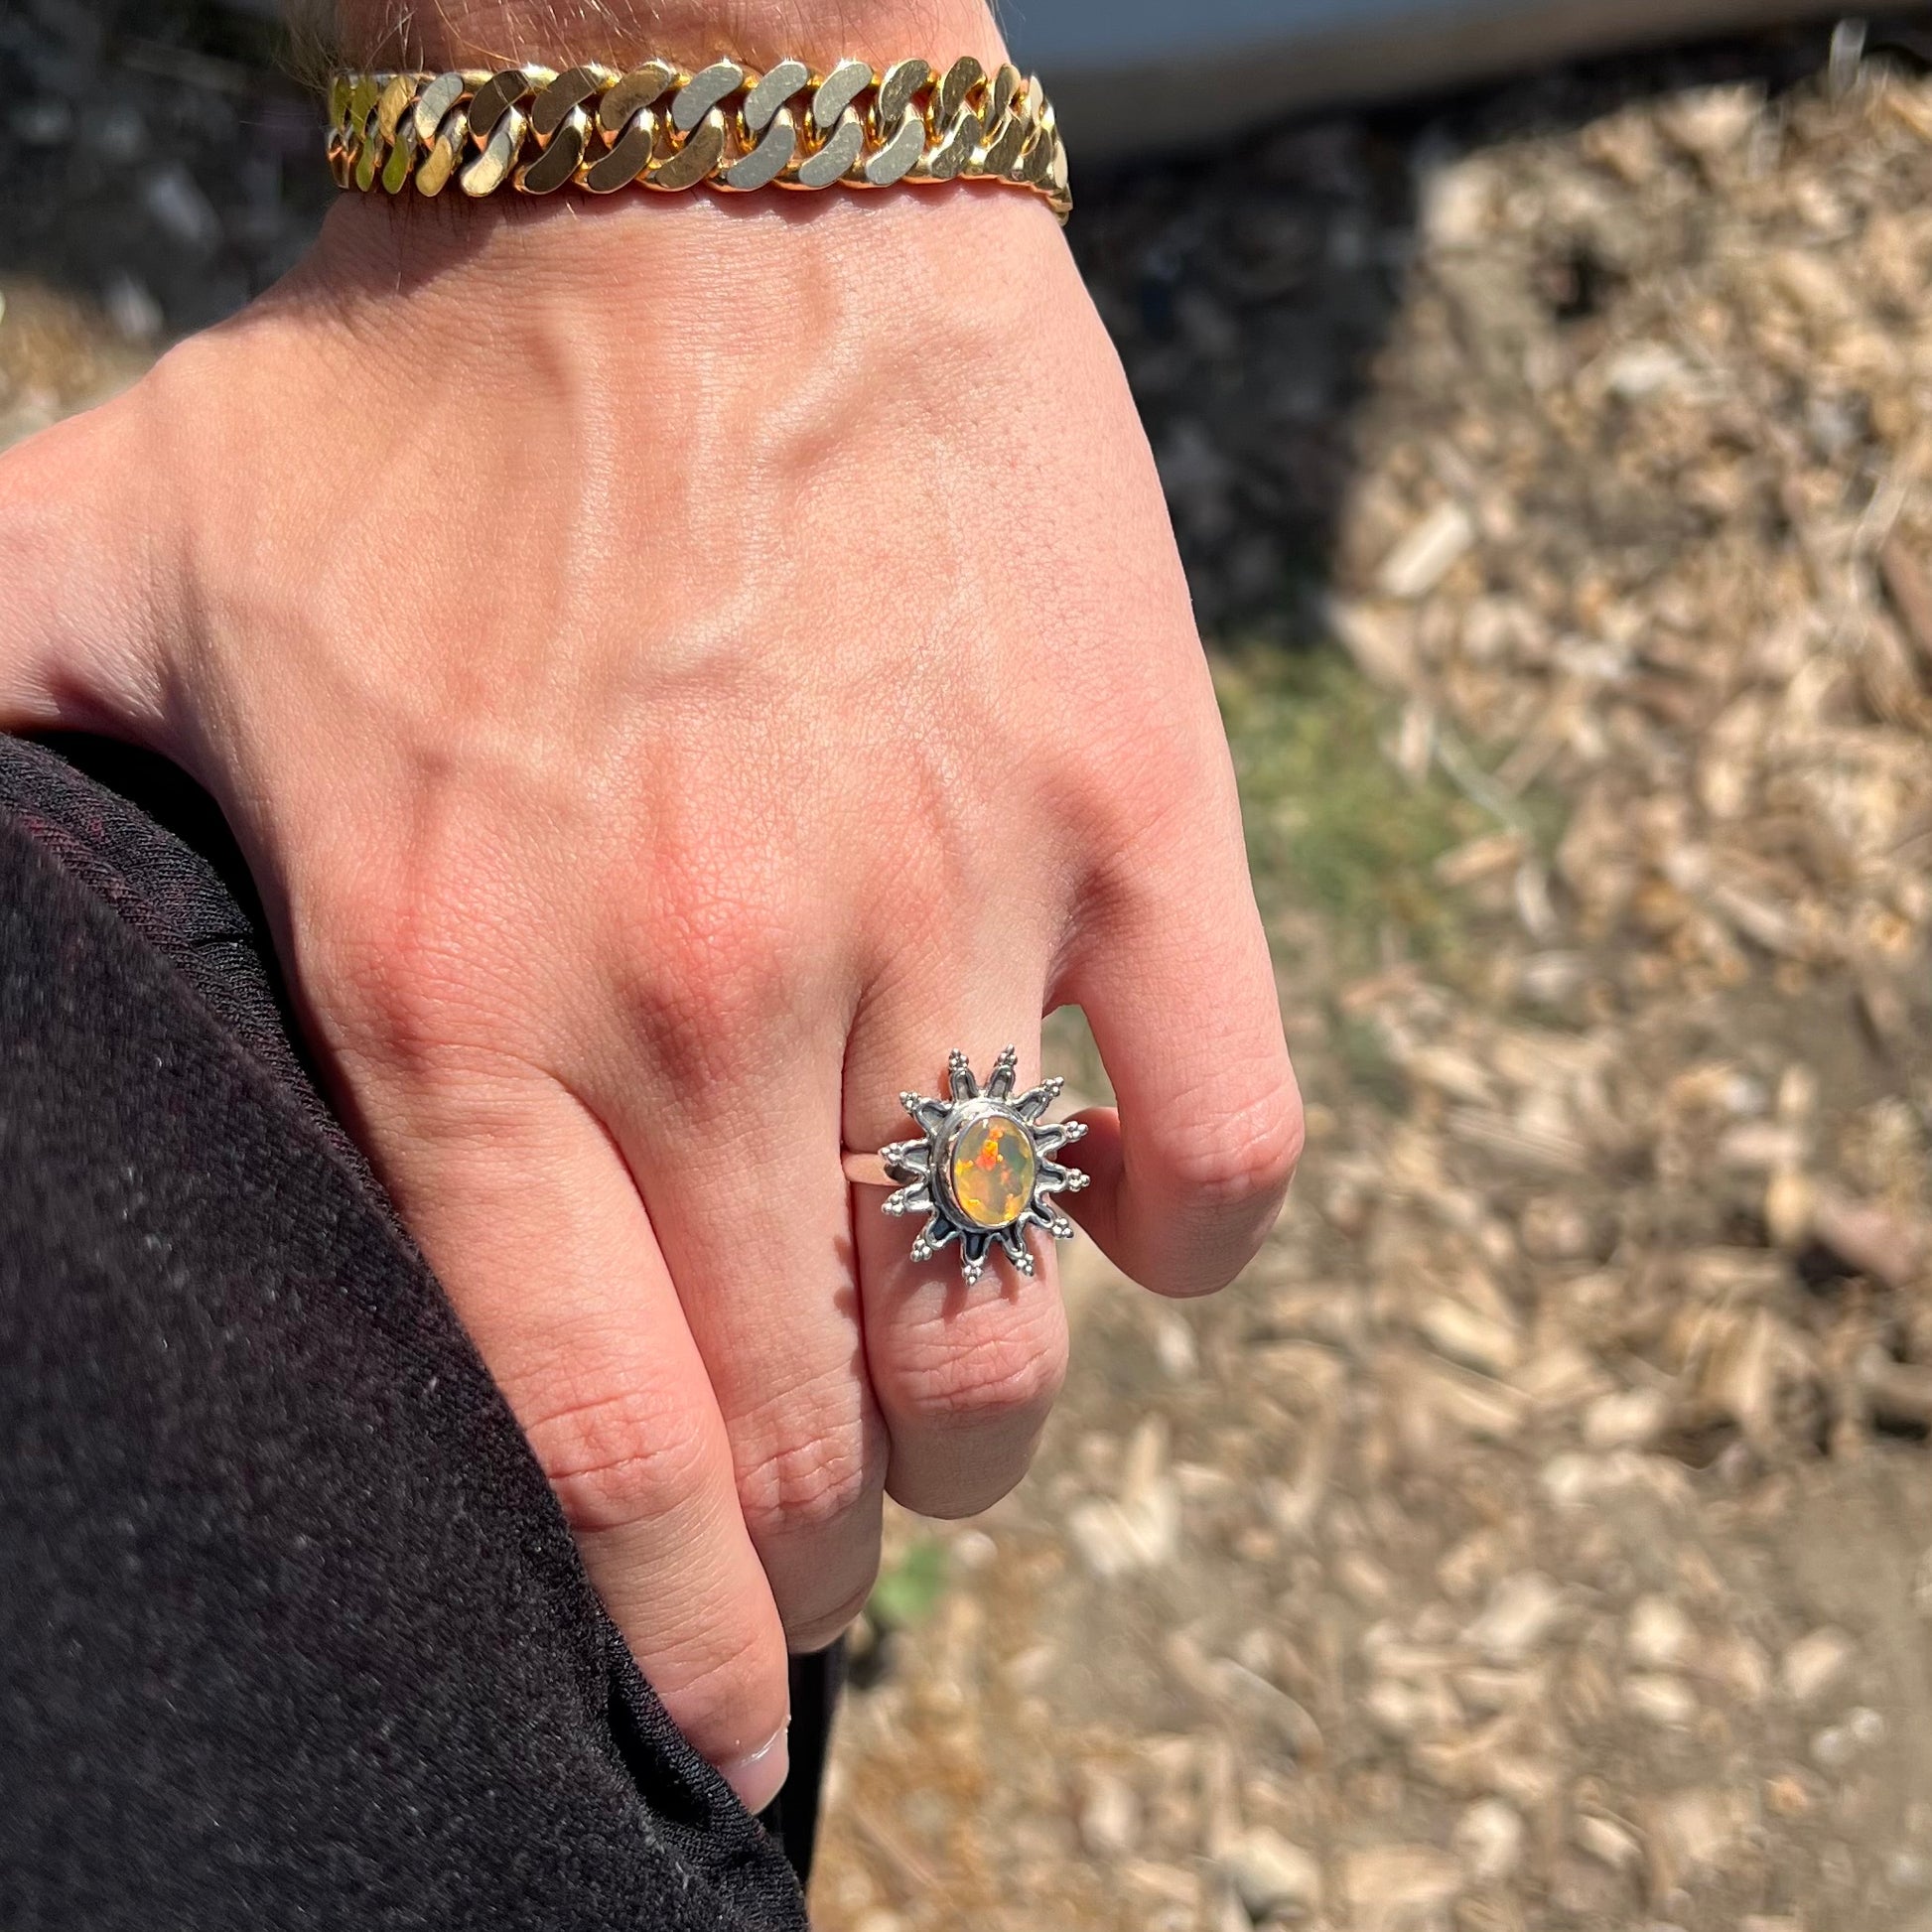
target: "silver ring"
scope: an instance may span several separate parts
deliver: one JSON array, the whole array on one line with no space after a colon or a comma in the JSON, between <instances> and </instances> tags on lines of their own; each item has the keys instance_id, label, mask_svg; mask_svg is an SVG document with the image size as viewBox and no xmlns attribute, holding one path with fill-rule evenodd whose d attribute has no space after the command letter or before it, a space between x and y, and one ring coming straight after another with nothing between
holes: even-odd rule
<instances>
[{"instance_id":1,"label":"silver ring","mask_svg":"<svg viewBox=\"0 0 1932 1932\"><path fill-rule=\"evenodd\" d=\"M1077 1229L1050 1196L1085 1188L1091 1176L1052 1158L1087 1133L1084 1121L1044 1123L1040 1117L1062 1089L1063 1080L1053 1077L1015 1097L1018 1051L1010 1046L1003 1051L983 1092L963 1051L950 1054L946 1099L902 1093L899 1102L921 1131L921 1138L886 1145L875 1158L847 1153L844 1160L847 1176L859 1183L897 1183L882 1210L892 1216L922 1214L927 1218L910 1246L914 1263L925 1262L950 1242L959 1242L962 1278L969 1286L981 1279L990 1250L997 1244L1020 1274L1033 1277L1036 1264L1027 1244L1028 1229L1038 1226L1057 1239L1070 1239Z\"/></svg>"}]
</instances>

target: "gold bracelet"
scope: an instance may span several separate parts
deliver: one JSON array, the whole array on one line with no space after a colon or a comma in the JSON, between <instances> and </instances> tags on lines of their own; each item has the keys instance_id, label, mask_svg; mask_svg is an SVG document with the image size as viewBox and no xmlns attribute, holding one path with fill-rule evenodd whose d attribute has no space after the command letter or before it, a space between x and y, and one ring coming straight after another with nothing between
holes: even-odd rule
<instances>
[{"instance_id":1,"label":"gold bracelet","mask_svg":"<svg viewBox=\"0 0 1932 1932\"><path fill-rule=\"evenodd\" d=\"M1005 65L990 74L969 56L939 73L921 59L899 61L879 74L865 62L845 59L822 76L793 59L759 73L727 59L692 73L654 59L623 71L596 65L431 72L338 72L330 82L328 154L339 186L399 194L407 182L432 198L454 181L467 196L483 197L505 186L540 196L573 185L599 195L631 186L674 192L706 183L723 190L857 188L979 180L1015 185L1041 194L1064 221L1071 207L1066 158L1051 106L1037 81Z\"/></svg>"}]
</instances>

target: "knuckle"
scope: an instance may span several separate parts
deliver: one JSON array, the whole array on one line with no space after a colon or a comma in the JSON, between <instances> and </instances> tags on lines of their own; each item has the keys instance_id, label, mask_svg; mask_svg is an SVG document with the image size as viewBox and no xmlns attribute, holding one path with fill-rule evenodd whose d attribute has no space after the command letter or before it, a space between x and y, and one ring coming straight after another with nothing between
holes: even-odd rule
<instances>
[{"instance_id":1,"label":"knuckle","mask_svg":"<svg viewBox=\"0 0 1932 1932\"><path fill-rule=\"evenodd\" d=\"M763 1456L739 1477L741 1510L754 1543L761 1544L779 1537L812 1537L839 1527L872 1500L881 1487L880 1472L862 1424L837 1424L801 1437L790 1444Z\"/></svg>"},{"instance_id":2,"label":"knuckle","mask_svg":"<svg viewBox=\"0 0 1932 1932\"><path fill-rule=\"evenodd\" d=\"M937 1325L933 1333L907 1352L897 1377L900 1399L925 1422L942 1428L1016 1424L1044 1417L1064 1382L1067 1359L1066 1327L1055 1301L1047 1312L1020 1320L1009 1308L983 1311L995 1318L981 1322L968 1317Z\"/></svg>"},{"instance_id":3,"label":"knuckle","mask_svg":"<svg viewBox=\"0 0 1932 1932\"><path fill-rule=\"evenodd\" d=\"M1093 827L1104 827L1115 858L1098 870L1129 897L1143 890L1151 866L1173 865L1175 853L1199 837L1213 816L1203 811L1203 774L1197 746L1169 729L1152 733L1092 733L1081 746L1068 749L1065 789L1090 846Z\"/></svg>"},{"instance_id":4,"label":"knuckle","mask_svg":"<svg viewBox=\"0 0 1932 1932\"><path fill-rule=\"evenodd\" d=\"M1212 1215L1274 1204L1284 1195L1304 1150L1305 1126L1301 1098L1291 1076L1262 1098L1199 1120L1159 1147L1156 1158L1170 1183L1195 1207Z\"/></svg>"},{"instance_id":5,"label":"knuckle","mask_svg":"<svg viewBox=\"0 0 1932 1932\"><path fill-rule=\"evenodd\" d=\"M773 998L781 993L792 954L779 921L765 908L746 907L701 926L688 914L669 927L660 940L656 964L658 983L665 988L664 1005L689 1024L701 1027L734 1028L769 1015Z\"/></svg>"},{"instance_id":6,"label":"knuckle","mask_svg":"<svg viewBox=\"0 0 1932 1932\"><path fill-rule=\"evenodd\" d=\"M776 1592L788 1643L796 1650L819 1649L836 1638L862 1610L876 1576L879 1503L885 1487L884 1433L875 1407L843 1365L838 1372L789 1391L768 1406L778 1416L775 1425L759 1432L757 1417L741 1418L732 1428L740 1449L739 1497L741 1512L755 1546L769 1560L776 1556L784 1586Z\"/></svg>"},{"instance_id":7,"label":"knuckle","mask_svg":"<svg viewBox=\"0 0 1932 1932\"><path fill-rule=\"evenodd\" d=\"M667 1390L635 1387L576 1402L526 1425L525 1433L573 1531L586 1534L665 1521L689 1510L709 1489L714 1447L699 1415Z\"/></svg>"},{"instance_id":8,"label":"knuckle","mask_svg":"<svg viewBox=\"0 0 1932 1932\"><path fill-rule=\"evenodd\" d=\"M454 861L392 879L350 878L316 906L312 924L327 981L339 996L335 1002L357 1043L402 1066L420 1067L487 1033L491 1016L503 1003L490 992L496 953L489 940L490 885L476 867Z\"/></svg>"},{"instance_id":9,"label":"knuckle","mask_svg":"<svg viewBox=\"0 0 1932 1932\"><path fill-rule=\"evenodd\" d=\"M808 927L787 887L759 877L759 868L748 863L737 875L687 858L665 866L646 898L623 914L619 946L628 1001L648 1049L672 1077L699 1078L743 1071L738 1061L747 1049L766 1040L795 1002L795 991L809 969Z\"/></svg>"}]
</instances>

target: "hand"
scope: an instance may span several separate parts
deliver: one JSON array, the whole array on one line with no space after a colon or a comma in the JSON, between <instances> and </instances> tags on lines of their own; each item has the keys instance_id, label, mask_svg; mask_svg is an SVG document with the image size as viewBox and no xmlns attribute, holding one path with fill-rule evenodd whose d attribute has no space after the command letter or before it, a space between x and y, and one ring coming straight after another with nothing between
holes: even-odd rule
<instances>
[{"instance_id":1,"label":"hand","mask_svg":"<svg viewBox=\"0 0 1932 1932\"><path fill-rule=\"evenodd\" d=\"M876 1570L882 1490L936 1516L982 1510L1019 1479L1063 1373L1066 1332L1049 1263L1030 1282L997 1265L967 1293L950 1252L919 1268L873 1191L848 1192L839 1153L906 1134L897 1092L934 1090L953 1045L983 1065L1009 1040L1034 1072L1042 1011L1073 1000L1088 1012L1120 1099L1079 1151L1094 1185L1068 1203L1127 1274L1170 1295L1228 1282L1273 1222L1299 1147L1299 1114L1217 716L1155 476L1122 376L1049 211L1029 197L968 189L924 194L397 207L345 198L306 266L233 323L179 347L130 393L0 458L0 719L130 735L170 754L217 794L264 890L303 1019L344 1105L530 1438L608 1605L673 1716L755 1806L783 1778L784 1649L828 1642L860 1607Z\"/></svg>"}]
</instances>

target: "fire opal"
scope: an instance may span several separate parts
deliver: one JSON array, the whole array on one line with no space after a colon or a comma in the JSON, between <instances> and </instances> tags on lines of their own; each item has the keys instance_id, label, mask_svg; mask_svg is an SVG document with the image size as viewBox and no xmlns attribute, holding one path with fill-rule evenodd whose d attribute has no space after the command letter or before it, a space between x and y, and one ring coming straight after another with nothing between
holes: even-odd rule
<instances>
[{"instance_id":1,"label":"fire opal","mask_svg":"<svg viewBox=\"0 0 1932 1932\"><path fill-rule=\"evenodd\" d=\"M969 1124L953 1145L949 1174L953 1196L964 1216L979 1229L1003 1228L1017 1220L1029 1205L1036 1175L1036 1161L1030 1136L1014 1120L996 1114Z\"/></svg>"}]
</instances>

